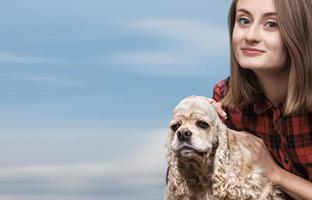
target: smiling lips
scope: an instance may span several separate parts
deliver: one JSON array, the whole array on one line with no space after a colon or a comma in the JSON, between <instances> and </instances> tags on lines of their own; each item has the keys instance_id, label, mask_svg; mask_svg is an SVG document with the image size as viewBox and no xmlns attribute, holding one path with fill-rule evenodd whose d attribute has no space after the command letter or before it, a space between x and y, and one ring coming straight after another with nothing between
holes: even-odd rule
<instances>
[{"instance_id":1,"label":"smiling lips","mask_svg":"<svg viewBox=\"0 0 312 200\"><path fill-rule=\"evenodd\" d=\"M247 48L243 48L241 49L244 55L249 56L258 56L264 53L265 51L254 48L246 47Z\"/></svg>"}]
</instances>

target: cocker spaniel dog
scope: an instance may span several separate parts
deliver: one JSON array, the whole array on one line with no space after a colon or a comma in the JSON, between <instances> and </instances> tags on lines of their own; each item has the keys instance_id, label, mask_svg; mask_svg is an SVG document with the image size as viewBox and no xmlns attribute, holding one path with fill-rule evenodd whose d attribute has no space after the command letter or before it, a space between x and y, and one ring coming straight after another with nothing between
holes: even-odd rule
<instances>
[{"instance_id":1,"label":"cocker spaniel dog","mask_svg":"<svg viewBox=\"0 0 312 200\"><path fill-rule=\"evenodd\" d=\"M174 110L172 120L170 124L171 131L168 137L166 145L167 151L168 170L166 200L246 200L283 199L283 194L280 190L273 186L269 180L261 175L261 169L253 161L250 153L236 138L232 131L225 126L219 118L217 113L211 104L201 97L188 97L181 101Z\"/></svg>"}]
</instances>

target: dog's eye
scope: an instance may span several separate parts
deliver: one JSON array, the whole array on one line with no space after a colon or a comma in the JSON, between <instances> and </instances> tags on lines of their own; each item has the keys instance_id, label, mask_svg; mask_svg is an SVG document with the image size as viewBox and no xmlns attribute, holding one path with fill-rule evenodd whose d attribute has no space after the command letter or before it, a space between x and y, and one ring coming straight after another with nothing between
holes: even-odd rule
<instances>
[{"instance_id":1,"label":"dog's eye","mask_svg":"<svg viewBox=\"0 0 312 200\"><path fill-rule=\"evenodd\" d=\"M209 126L209 124L207 122L200 120L196 122L196 126L197 126L203 129L207 129Z\"/></svg>"},{"instance_id":2,"label":"dog's eye","mask_svg":"<svg viewBox=\"0 0 312 200\"><path fill-rule=\"evenodd\" d=\"M176 132L180 126L182 124L179 123L177 123L172 125L169 127L173 130L172 131Z\"/></svg>"}]
</instances>

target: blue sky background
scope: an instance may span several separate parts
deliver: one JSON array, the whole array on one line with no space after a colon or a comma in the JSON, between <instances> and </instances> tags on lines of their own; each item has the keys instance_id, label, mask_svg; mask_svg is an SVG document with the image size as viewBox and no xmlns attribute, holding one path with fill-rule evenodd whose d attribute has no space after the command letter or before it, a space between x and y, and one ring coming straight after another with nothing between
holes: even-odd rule
<instances>
[{"instance_id":1,"label":"blue sky background","mask_svg":"<svg viewBox=\"0 0 312 200\"><path fill-rule=\"evenodd\" d=\"M116 0L11 0L1 1L0 12L0 187L0 199L11 200L144 200L162 200L165 188L164 179L166 166L164 145L172 109L182 98L193 94L211 97L213 84L224 78L229 74L227 15L231 0L213 1L159 0L155 1L137 0L126 1Z\"/></svg>"}]
</instances>

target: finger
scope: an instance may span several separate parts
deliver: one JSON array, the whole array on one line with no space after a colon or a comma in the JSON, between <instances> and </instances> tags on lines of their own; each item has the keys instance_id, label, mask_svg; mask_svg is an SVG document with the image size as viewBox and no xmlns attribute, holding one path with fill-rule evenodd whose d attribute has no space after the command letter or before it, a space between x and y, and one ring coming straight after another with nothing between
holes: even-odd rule
<instances>
[{"instance_id":1,"label":"finger","mask_svg":"<svg viewBox=\"0 0 312 200\"><path fill-rule=\"evenodd\" d=\"M252 142L246 137L244 135L243 137L239 137L239 139L238 139L241 144L242 144L253 156L255 152L254 149Z\"/></svg>"},{"instance_id":2,"label":"finger","mask_svg":"<svg viewBox=\"0 0 312 200\"><path fill-rule=\"evenodd\" d=\"M247 132L246 131L242 131L243 134L247 134L253 139L256 141L261 143L262 141L263 143L263 139L257 136Z\"/></svg>"},{"instance_id":3,"label":"finger","mask_svg":"<svg viewBox=\"0 0 312 200\"><path fill-rule=\"evenodd\" d=\"M263 160L263 157L266 157L266 155L270 155L269 151L268 151L266 146L263 141L263 140L251 134L244 131L240 132L238 132L234 131L235 136L236 136L238 141L251 153L252 157L253 160L258 163L261 160Z\"/></svg>"},{"instance_id":4,"label":"finger","mask_svg":"<svg viewBox=\"0 0 312 200\"><path fill-rule=\"evenodd\" d=\"M214 100L215 99L204 97L206 96L200 96L192 95L187 98L196 98L204 100L211 104L214 108L217 113L218 113L219 117L223 120L227 119L227 115L225 111L222 109L222 105L221 103Z\"/></svg>"},{"instance_id":5,"label":"finger","mask_svg":"<svg viewBox=\"0 0 312 200\"><path fill-rule=\"evenodd\" d=\"M256 136L245 131L243 131L237 132L239 131L235 132L236 135L243 140L250 141L248 142L253 142L255 144L261 143L260 142L262 139Z\"/></svg>"},{"instance_id":6,"label":"finger","mask_svg":"<svg viewBox=\"0 0 312 200\"><path fill-rule=\"evenodd\" d=\"M227 117L227 114L226 113L222 108L222 104L219 102L215 102L213 103L212 104L212 105L218 114L218 115L224 119L228 118Z\"/></svg>"},{"instance_id":7,"label":"finger","mask_svg":"<svg viewBox=\"0 0 312 200\"><path fill-rule=\"evenodd\" d=\"M235 132L236 137L240 143L250 151L253 151L256 146L255 141L254 143L254 139L251 138L250 134L247 134L243 132L239 132L235 131L234 134Z\"/></svg>"},{"instance_id":8,"label":"finger","mask_svg":"<svg viewBox=\"0 0 312 200\"><path fill-rule=\"evenodd\" d=\"M247 134L244 140L242 140L242 144L248 149L252 156L253 160L255 160L257 163L263 153L263 148L261 143L259 142L254 138L253 138L251 134L248 135Z\"/></svg>"}]
</instances>

